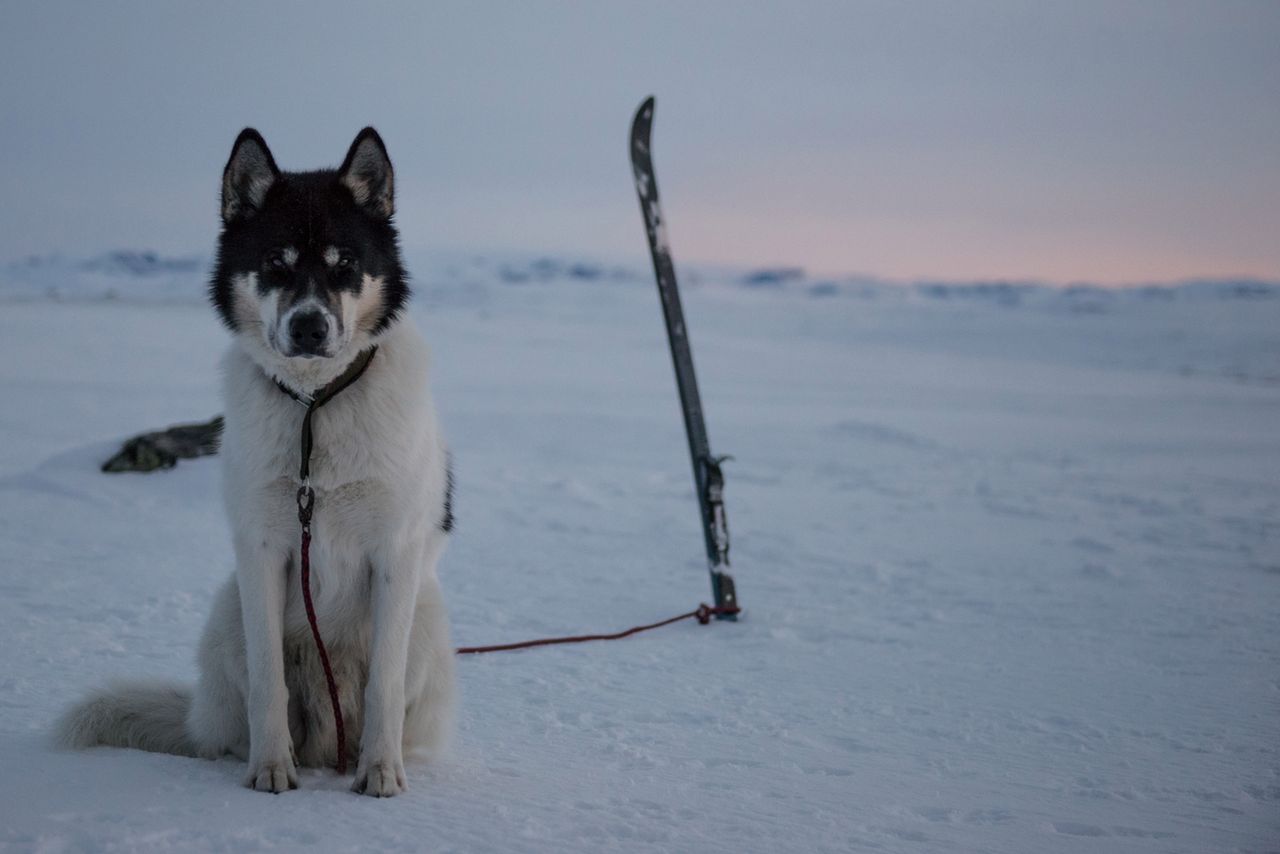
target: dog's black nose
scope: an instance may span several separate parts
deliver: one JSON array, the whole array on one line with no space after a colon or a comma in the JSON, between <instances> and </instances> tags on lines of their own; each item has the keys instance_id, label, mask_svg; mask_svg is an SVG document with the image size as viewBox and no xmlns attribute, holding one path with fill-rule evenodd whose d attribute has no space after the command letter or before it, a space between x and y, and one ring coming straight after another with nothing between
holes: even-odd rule
<instances>
[{"instance_id":1,"label":"dog's black nose","mask_svg":"<svg viewBox=\"0 0 1280 854\"><path fill-rule=\"evenodd\" d=\"M317 355L323 353L329 332L329 322L325 314L317 310L300 311L289 320L289 331L295 355Z\"/></svg>"}]
</instances>

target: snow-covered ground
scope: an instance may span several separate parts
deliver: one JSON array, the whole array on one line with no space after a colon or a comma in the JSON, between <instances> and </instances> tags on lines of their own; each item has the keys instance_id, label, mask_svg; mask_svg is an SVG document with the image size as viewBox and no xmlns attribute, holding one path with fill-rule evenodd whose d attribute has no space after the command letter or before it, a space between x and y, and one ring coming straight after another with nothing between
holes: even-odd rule
<instances>
[{"instance_id":1,"label":"snow-covered ground","mask_svg":"<svg viewBox=\"0 0 1280 854\"><path fill-rule=\"evenodd\" d=\"M467 658L458 663L463 700L455 749L444 762L409 767L411 792L390 802L357 797L331 772L304 772L301 790L274 798L240 788L241 765L110 750L64 753L48 746L50 721L88 685L119 674L194 679L194 647L213 592L232 567L213 458L152 475L100 475L96 466L125 435L218 412L216 362L227 336L201 302L204 262L126 254L89 260L33 259L0 268L0 848L16 851L338 850L523 851L1259 851L1280 847L1280 286L1246 282L1110 291L1011 284L900 286L859 279L815 281L790 271L688 273L685 297L714 450L736 456L727 469L727 503L744 621L678 625L624 641ZM708 596L686 451L656 295L642 268L492 256L419 260L414 315L434 344L437 401L458 462L458 532L441 568L459 645L632 626L687 610Z\"/></svg>"}]
</instances>

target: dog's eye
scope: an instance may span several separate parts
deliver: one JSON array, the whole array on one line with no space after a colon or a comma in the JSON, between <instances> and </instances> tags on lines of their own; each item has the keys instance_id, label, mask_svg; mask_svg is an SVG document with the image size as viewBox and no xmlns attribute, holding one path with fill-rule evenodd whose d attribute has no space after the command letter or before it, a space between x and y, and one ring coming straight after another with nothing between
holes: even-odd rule
<instances>
[{"instance_id":1,"label":"dog's eye","mask_svg":"<svg viewBox=\"0 0 1280 854\"><path fill-rule=\"evenodd\" d=\"M275 270L284 270L287 266L282 255L277 253L273 253L266 258L265 265L268 269Z\"/></svg>"},{"instance_id":2,"label":"dog's eye","mask_svg":"<svg viewBox=\"0 0 1280 854\"><path fill-rule=\"evenodd\" d=\"M339 269L346 270L353 268L357 262L353 255L344 254L339 257L336 267Z\"/></svg>"}]
</instances>

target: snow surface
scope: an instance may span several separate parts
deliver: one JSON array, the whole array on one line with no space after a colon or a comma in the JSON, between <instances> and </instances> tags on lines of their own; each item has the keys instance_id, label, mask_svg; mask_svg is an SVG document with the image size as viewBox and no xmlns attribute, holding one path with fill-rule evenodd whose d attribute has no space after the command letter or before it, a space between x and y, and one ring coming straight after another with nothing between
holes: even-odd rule
<instances>
[{"instance_id":1,"label":"snow surface","mask_svg":"<svg viewBox=\"0 0 1280 854\"><path fill-rule=\"evenodd\" d=\"M153 475L100 475L96 466L126 435L218 412L215 363L227 336L201 301L205 262L123 253L98 259L35 258L0 268L0 846L5 851L345 850L516 851L1262 851L1280 845L1280 286L1249 281L1110 291L1015 284L898 286L866 280L812 281L797 271L685 271L686 305L714 450L730 454L726 496L743 622L675 626L620 642L465 658L458 666L463 699L455 751L436 765L410 764L410 793L386 802L355 796L329 771L303 772L301 790L274 798L240 788L241 765L114 750L59 752L47 744L51 720L88 686L115 675L193 680L195 645L213 593L232 567L212 458ZM458 463L458 530L441 568L459 645L628 626L686 611L708 595L686 451L656 295L642 267L488 255L419 261L414 316L434 343L437 402Z\"/></svg>"}]
</instances>

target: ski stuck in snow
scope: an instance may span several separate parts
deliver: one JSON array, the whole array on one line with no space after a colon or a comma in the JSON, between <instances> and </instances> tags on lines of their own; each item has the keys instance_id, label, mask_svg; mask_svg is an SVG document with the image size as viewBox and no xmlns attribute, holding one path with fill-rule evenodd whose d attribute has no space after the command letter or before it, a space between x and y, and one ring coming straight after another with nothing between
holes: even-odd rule
<instances>
[{"instance_id":1,"label":"ski stuck in snow","mask_svg":"<svg viewBox=\"0 0 1280 854\"><path fill-rule=\"evenodd\" d=\"M691 349L658 193L651 155L651 133L655 101L651 95L640 105L633 119L630 136L630 154L638 197L656 277L683 413L710 572L714 601L719 619L735 619L740 609L733 579L729 572L729 536L723 498L724 479L721 466L728 456L714 456L711 452L692 357Z\"/></svg>"}]
</instances>

